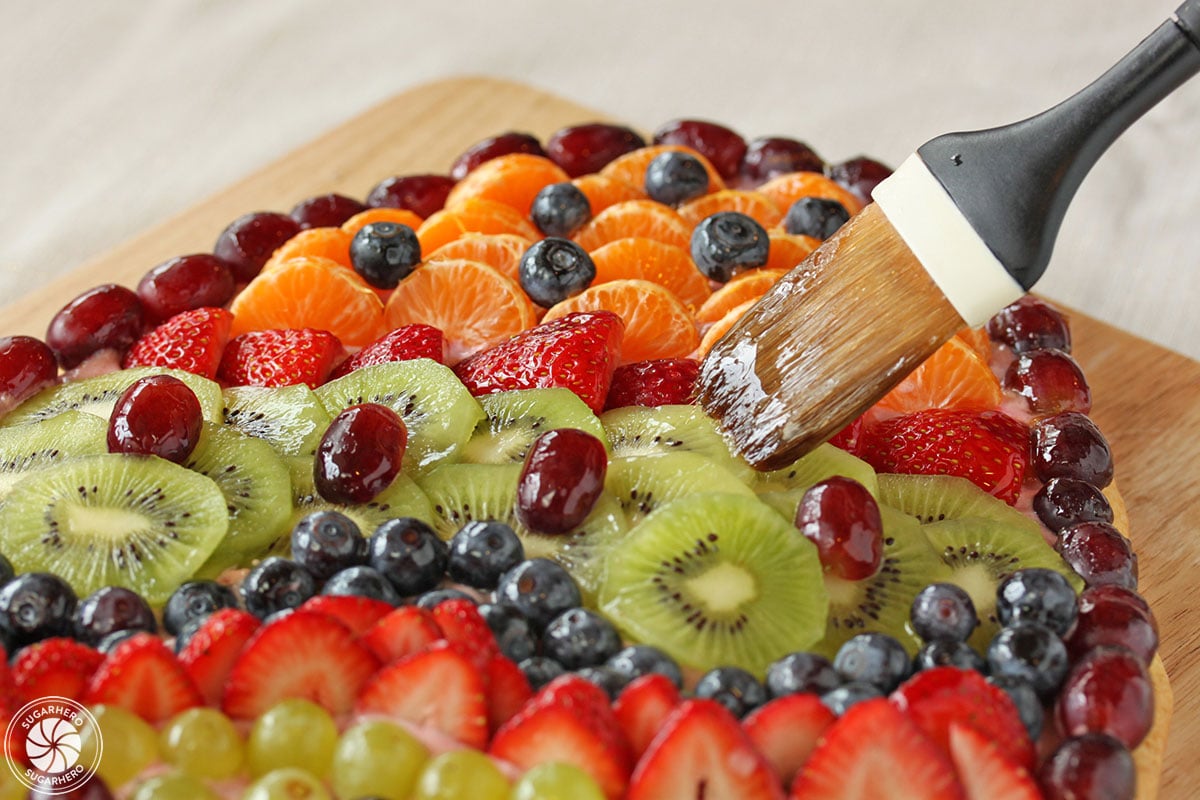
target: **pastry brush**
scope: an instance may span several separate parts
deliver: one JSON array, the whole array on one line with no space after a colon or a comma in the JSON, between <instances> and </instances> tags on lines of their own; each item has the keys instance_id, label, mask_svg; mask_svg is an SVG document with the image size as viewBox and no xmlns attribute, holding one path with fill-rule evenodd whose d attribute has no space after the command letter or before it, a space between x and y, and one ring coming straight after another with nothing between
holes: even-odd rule
<instances>
[{"instance_id":1,"label":"pastry brush","mask_svg":"<svg viewBox=\"0 0 1200 800\"><path fill-rule=\"evenodd\" d=\"M1047 266L1066 209L1082 179L1110 144L1133 122L1200 70L1200 0L1190 0L1103 75L1064 102L1021 122L987 130L946 134L924 144L872 192L872 201L781 280L716 343L703 361L698 386L700 400L744 458L761 470L788 465L854 420L961 328L980 325L1031 288Z\"/></svg>"}]
</instances>

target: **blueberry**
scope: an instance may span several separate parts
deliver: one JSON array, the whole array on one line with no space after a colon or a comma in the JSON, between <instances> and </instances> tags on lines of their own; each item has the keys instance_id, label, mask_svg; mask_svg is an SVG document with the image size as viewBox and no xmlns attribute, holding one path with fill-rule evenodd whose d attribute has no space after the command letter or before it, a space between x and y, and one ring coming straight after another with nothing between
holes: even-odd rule
<instances>
[{"instance_id":1,"label":"blueberry","mask_svg":"<svg viewBox=\"0 0 1200 800\"><path fill-rule=\"evenodd\" d=\"M708 173L703 164L693 155L678 151L667 151L655 157L647 167L644 188L651 199L667 205L677 205L707 193L710 181Z\"/></svg>"},{"instance_id":2,"label":"blueberry","mask_svg":"<svg viewBox=\"0 0 1200 800\"><path fill-rule=\"evenodd\" d=\"M921 590L913 600L910 615L913 629L925 642L942 641L965 641L979 624L977 613L970 596L959 586L949 583L934 583Z\"/></svg>"},{"instance_id":3,"label":"blueberry","mask_svg":"<svg viewBox=\"0 0 1200 800\"><path fill-rule=\"evenodd\" d=\"M70 636L72 629L73 617L78 601L74 591L62 578L49 573L27 573L14 578L0 590L0 629L6 633L5 639L13 646L8 651L51 637Z\"/></svg>"},{"instance_id":4,"label":"blueberry","mask_svg":"<svg viewBox=\"0 0 1200 800\"><path fill-rule=\"evenodd\" d=\"M15 576L15 571L10 561L2 554L0 554L0 587L2 587L10 582Z\"/></svg>"},{"instance_id":5,"label":"blueberry","mask_svg":"<svg viewBox=\"0 0 1200 800\"><path fill-rule=\"evenodd\" d=\"M844 681L868 683L875 685L884 693L892 692L910 673L910 659L904 647L894 637L878 633L865 633L856 635L843 644L837 653L833 663L835 669Z\"/></svg>"},{"instance_id":6,"label":"blueberry","mask_svg":"<svg viewBox=\"0 0 1200 800\"><path fill-rule=\"evenodd\" d=\"M543 652L563 665L568 671L602 664L621 649L620 635L608 620L595 612L584 608L572 608L555 617L546 627L542 639Z\"/></svg>"},{"instance_id":7,"label":"blueberry","mask_svg":"<svg viewBox=\"0 0 1200 800\"><path fill-rule=\"evenodd\" d=\"M119 631L129 630L156 633L158 627L154 614L149 605L139 594L127 588L115 586L109 586L98 590L78 604L75 615L75 635L82 642L94 647L109 634Z\"/></svg>"},{"instance_id":8,"label":"blueberry","mask_svg":"<svg viewBox=\"0 0 1200 800\"><path fill-rule=\"evenodd\" d=\"M179 635L187 623L193 620L201 620L220 609L237 607L237 596L230 587L210 580L186 581L170 596L163 610L163 627L170 635Z\"/></svg>"},{"instance_id":9,"label":"blueberry","mask_svg":"<svg viewBox=\"0 0 1200 800\"><path fill-rule=\"evenodd\" d=\"M496 591L496 602L511 605L523 613L536 631L541 632L557 616L567 610L582 605L582 597L578 586L572 576L559 563L543 558L534 558L522 562L502 576Z\"/></svg>"},{"instance_id":10,"label":"blueberry","mask_svg":"<svg viewBox=\"0 0 1200 800\"><path fill-rule=\"evenodd\" d=\"M989 645L987 659L992 675L1012 675L1028 682L1041 699L1050 700L1065 677L1068 667L1068 653L1061 639L1050 629L1036 622L1017 622L1000 630Z\"/></svg>"},{"instance_id":11,"label":"blueberry","mask_svg":"<svg viewBox=\"0 0 1200 800\"><path fill-rule=\"evenodd\" d=\"M564 182L548 185L538 192L532 204L530 213L532 221L546 236L559 237L569 237L590 219L592 213L589 200L579 188L570 182Z\"/></svg>"},{"instance_id":12,"label":"blueberry","mask_svg":"<svg viewBox=\"0 0 1200 800\"><path fill-rule=\"evenodd\" d=\"M549 237L537 242L528 249L522 257L518 267L519 283L529 297L540 306L547 308L582 291L590 285L596 275L595 263L584 249L569 239Z\"/></svg>"},{"instance_id":13,"label":"blueberry","mask_svg":"<svg viewBox=\"0 0 1200 800\"><path fill-rule=\"evenodd\" d=\"M792 204L784 217L783 226L789 234L809 236L821 240L829 238L849 219L849 212L840 202L830 199L810 196L801 198Z\"/></svg>"},{"instance_id":14,"label":"blueberry","mask_svg":"<svg viewBox=\"0 0 1200 800\"><path fill-rule=\"evenodd\" d=\"M532 689L536 691L554 679L566 672L562 665L552 659L542 656L536 656L520 661L518 665L529 681Z\"/></svg>"},{"instance_id":15,"label":"blueberry","mask_svg":"<svg viewBox=\"0 0 1200 800\"><path fill-rule=\"evenodd\" d=\"M843 715L848 709L859 702L884 696L878 686L868 683L854 681L842 685L821 695L820 700L828 708L839 716Z\"/></svg>"},{"instance_id":16,"label":"blueberry","mask_svg":"<svg viewBox=\"0 0 1200 800\"><path fill-rule=\"evenodd\" d=\"M327 581L321 593L325 595L350 596L364 597L385 602L392 605L399 605L400 598L392 584L381 574L373 568L361 565L347 568L337 573Z\"/></svg>"},{"instance_id":17,"label":"blueberry","mask_svg":"<svg viewBox=\"0 0 1200 800\"><path fill-rule=\"evenodd\" d=\"M316 593L316 580L306 568L296 562L278 557L270 557L252 569L246 576L242 585L243 600L246 610L263 620L277 612L296 608Z\"/></svg>"},{"instance_id":18,"label":"blueberry","mask_svg":"<svg viewBox=\"0 0 1200 800\"><path fill-rule=\"evenodd\" d=\"M524 549L521 541L510 525L500 521L469 521L449 540L447 573L452 580L480 589L495 589L501 575L524 560Z\"/></svg>"},{"instance_id":19,"label":"blueberry","mask_svg":"<svg viewBox=\"0 0 1200 800\"><path fill-rule=\"evenodd\" d=\"M703 675L697 683L694 692L696 697L716 700L724 706L736 717L740 718L767 701L767 690L752 674L738 667L730 666L722 666L711 670Z\"/></svg>"},{"instance_id":20,"label":"blueberry","mask_svg":"<svg viewBox=\"0 0 1200 800\"><path fill-rule=\"evenodd\" d=\"M485 603L478 606L478 611L491 630L503 655L515 662L520 662L537 654L538 648L538 640L527 619L515 608L511 606L491 603Z\"/></svg>"},{"instance_id":21,"label":"blueberry","mask_svg":"<svg viewBox=\"0 0 1200 800\"><path fill-rule=\"evenodd\" d=\"M401 597L420 595L437 587L444 576L448 559L447 546L428 524L418 518L403 517L389 520L380 525L370 537L368 563L390 581Z\"/></svg>"},{"instance_id":22,"label":"blueberry","mask_svg":"<svg viewBox=\"0 0 1200 800\"><path fill-rule=\"evenodd\" d=\"M365 564L367 559L367 542L355 521L341 512L330 509L310 513L299 519L291 533L291 549L293 559L307 568L318 581L324 581L339 571L354 566Z\"/></svg>"},{"instance_id":23,"label":"blueberry","mask_svg":"<svg viewBox=\"0 0 1200 800\"><path fill-rule=\"evenodd\" d=\"M773 698L799 693L823 694L836 688L841 684L841 679L830 661L823 656L814 653L796 652L785 656L770 664L767 670L765 684L769 694Z\"/></svg>"},{"instance_id":24,"label":"blueberry","mask_svg":"<svg viewBox=\"0 0 1200 800\"><path fill-rule=\"evenodd\" d=\"M716 213L702 220L693 230L690 247L692 257L699 270L710 279L723 283L728 282L738 271L761 266L766 263L769 250L769 239L766 231L757 221L739 212L725 211Z\"/></svg>"},{"instance_id":25,"label":"blueberry","mask_svg":"<svg viewBox=\"0 0 1200 800\"><path fill-rule=\"evenodd\" d=\"M607 666L600 665L583 667L575 671L577 675L594 684L605 691L610 700L616 700L628 682L624 675Z\"/></svg>"},{"instance_id":26,"label":"blueberry","mask_svg":"<svg viewBox=\"0 0 1200 800\"><path fill-rule=\"evenodd\" d=\"M439 604L448 600L464 599L477 604L476 598L461 590L450 588L439 588L423 593L416 598L415 603L418 607L428 610L436 608Z\"/></svg>"},{"instance_id":27,"label":"blueberry","mask_svg":"<svg viewBox=\"0 0 1200 800\"><path fill-rule=\"evenodd\" d=\"M1055 570L1043 568L1027 568L1016 571L997 588L996 613L1002 625L1020 621L1040 622L1060 636L1065 636L1074 624L1078 611L1078 603L1076 593L1065 577Z\"/></svg>"},{"instance_id":28,"label":"blueberry","mask_svg":"<svg viewBox=\"0 0 1200 800\"><path fill-rule=\"evenodd\" d=\"M659 648L645 644L635 644L626 647L609 658L605 665L624 676L627 683L641 676L654 673L661 674L669 678L678 688L682 688L683 682L682 672L677 662Z\"/></svg>"},{"instance_id":29,"label":"blueberry","mask_svg":"<svg viewBox=\"0 0 1200 800\"><path fill-rule=\"evenodd\" d=\"M382 289L391 289L396 287L399 281L411 273L421 260L420 243L414 231L406 225L389 222L377 222L366 225L357 232L350 243L350 257L353 268L371 286Z\"/></svg>"},{"instance_id":30,"label":"blueberry","mask_svg":"<svg viewBox=\"0 0 1200 800\"><path fill-rule=\"evenodd\" d=\"M1024 725L1033 741L1037 743L1043 729L1045 712L1041 701L1031 685L1025 680L1014 675L1003 674L988 677L988 682L1003 690L1013 702Z\"/></svg>"},{"instance_id":31,"label":"blueberry","mask_svg":"<svg viewBox=\"0 0 1200 800\"><path fill-rule=\"evenodd\" d=\"M987 663L977 651L964 641L934 640L926 644L919 650L914 658L914 669L919 671L940 666L951 666L983 673L987 671Z\"/></svg>"}]
</instances>

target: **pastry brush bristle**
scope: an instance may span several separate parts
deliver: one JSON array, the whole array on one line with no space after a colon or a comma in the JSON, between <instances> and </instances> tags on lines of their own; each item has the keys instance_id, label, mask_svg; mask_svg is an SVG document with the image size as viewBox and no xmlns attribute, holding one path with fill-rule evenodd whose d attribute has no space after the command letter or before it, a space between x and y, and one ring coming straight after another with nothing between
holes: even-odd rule
<instances>
[{"instance_id":1,"label":"pastry brush bristle","mask_svg":"<svg viewBox=\"0 0 1200 800\"><path fill-rule=\"evenodd\" d=\"M786 466L842 429L876 401L965 324L878 207L871 204L854 217L802 263L785 276L714 345L702 364L698 393L706 411L716 418L734 447L759 470Z\"/></svg>"}]
</instances>

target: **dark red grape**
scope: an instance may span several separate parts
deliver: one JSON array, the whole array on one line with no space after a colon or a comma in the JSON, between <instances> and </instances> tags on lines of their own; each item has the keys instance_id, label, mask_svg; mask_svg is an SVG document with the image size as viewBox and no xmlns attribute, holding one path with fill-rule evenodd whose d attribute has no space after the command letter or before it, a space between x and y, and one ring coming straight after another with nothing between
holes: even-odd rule
<instances>
[{"instance_id":1,"label":"dark red grape","mask_svg":"<svg viewBox=\"0 0 1200 800\"><path fill-rule=\"evenodd\" d=\"M1055 709L1058 728L1065 736L1077 736L1087 733L1103 733L1114 737L1132 750L1144 739L1153 723L1154 715L1153 687L1145 666L1137 656L1125 647L1105 645L1092 650L1075 665L1062 685Z\"/></svg>"},{"instance_id":2,"label":"dark red grape","mask_svg":"<svg viewBox=\"0 0 1200 800\"><path fill-rule=\"evenodd\" d=\"M784 137L761 137L751 141L746 149L740 169L741 176L749 183L753 185L761 184L777 176L799 171L824 172L825 161L806 144L795 139Z\"/></svg>"},{"instance_id":3,"label":"dark red grape","mask_svg":"<svg viewBox=\"0 0 1200 800\"><path fill-rule=\"evenodd\" d=\"M366 205L355 199L335 193L328 193L307 198L293 207L289 214L303 229L318 227L337 227L353 216L366 209Z\"/></svg>"},{"instance_id":4,"label":"dark red grape","mask_svg":"<svg viewBox=\"0 0 1200 800\"><path fill-rule=\"evenodd\" d=\"M219 236L214 247L214 254L229 263L236 281L244 283L252 280L275 250L301 230L300 225L288 215L272 212L254 212L242 216L231 222Z\"/></svg>"},{"instance_id":5,"label":"dark red grape","mask_svg":"<svg viewBox=\"0 0 1200 800\"><path fill-rule=\"evenodd\" d=\"M1102 489L1111 482L1113 474L1113 460L1108 442L1093 421L1083 413L1066 411L1038 421L1033 428L1032 465L1037 478L1044 482L1056 477L1070 477L1087 482Z\"/></svg>"},{"instance_id":6,"label":"dark red grape","mask_svg":"<svg viewBox=\"0 0 1200 800\"><path fill-rule=\"evenodd\" d=\"M56 383L58 379L58 365L54 354L50 347L34 336L0 336L0 416L40 390Z\"/></svg>"},{"instance_id":7,"label":"dark red grape","mask_svg":"<svg viewBox=\"0 0 1200 800\"><path fill-rule=\"evenodd\" d=\"M110 349L123 353L141 336L145 322L145 314L138 296L128 288L110 283L95 287L78 296L61 309L50 322L45 342L54 352L60 365L68 370L99 350Z\"/></svg>"},{"instance_id":8,"label":"dark red grape","mask_svg":"<svg viewBox=\"0 0 1200 800\"><path fill-rule=\"evenodd\" d=\"M1100 489L1084 481L1066 477L1055 477L1045 483L1034 496L1032 505L1040 520L1052 531L1057 532L1077 522L1095 521L1111 523L1114 517L1112 507Z\"/></svg>"},{"instance_id":9,"label":"dark red grape","mask_svg":"<svg viewBox=\"0 0 1200 800\"><path fill-rule=\"evenodd\" d=\"M668 122L653 134L653 143L686 146L698 152L710 161L721 176L728 180L737 175L747 152L747 143L741 135L729 128L709 121L690 119L682 119Z\"/></svg>"},{"instance_id":10,"label":"dark red grape","mask_svg":"<svg viewBox=\"0 0 1200 800\"><path fill-rule=\"evenodd\" d=\"M490 137L474 144L461 154L451 166L450 177L456 180L461 180L483 163L500 156L516 153L524 153L545 157L546 153L537 137L527 133L511 131Z\"/></svg>"},{"instance_id":11,"label":"dark red grape","mask_svg":"<svg viewBox=\"0 0 1200 800\"><path fill-rule=\"evenodd\" d=\"M447 197L456 182L453 178L443 175L422 174L392 177L384 180L372 189L366 199L368 206L373 207L406 209L411 211L424 219L443 208Z\"/></svg>"},{"instance_id":12,"label":"dark red grape","mask_svg":"<svg viewBox=\"0 0 1200 800\"><path fill-rule=\"evenodd\" d=\"M847 580L862 580L877 573L882 560L882 522L878 505L867 489L853 479L834 476L818 483L806 491L797 509L795 523L800 532L817 546L820 560L826 572Z\"/></svg>"},{"instance_id":13,"label":"dark red grape","mask_svg":"<svg viewBox=\"0 0 1200 800\"><path fill-rule=\"evenodd\" d=\"M1127 648L1141 659L1143 664L1148 666L1156 653L1159 640L1156 622L1148 605L1137 593L1119 585L1101 585L1088 588L1080 595L1077 622L1065 641L1073 658L1078 659L1094 648L1104 645L1118 645Z\"/></svg>"},{"instance_id":14,"label":"dark red grape","mask_svg":"<svg viewBox=\"0 0 1200 800\"><path fill-rule=\"evenodd\" d=\"M130 589L117 586L109 586L100 589L79 603L75 616L75 635L84 643L95 647L108 635L118 631L143 631L154 634L157 630L157 621L147 601Z\"/></svg>"},{"instance_id":15,"label":"dark red grape","mask_svg":"<svg viewBox=\"0 0 1200 800\"><path fill-rule=\"evenodd\" d=\"M1136 771L1131 753L1122 743L1109 736L1101 734L1087 734L1064 740L1043 763L1039 771L1038 780L1046 800L1134 800L1136 787Z\"/></svg>"},{"instance_id":16,"label":"dark red grape","mask_svg":"<svg viewBox=\"0 0 1200 800\"><path fill-rule=\"evenodd\" d=\"M1002 381L1004 389L1025 397L1031 410L1038 415L1053 414L1065 411L1074 411L1086 414L1091 410L1091 393L1083 371L1070 355L1064 351L1052 349L1037 349L1023 352L1009 366Z\"/></svg>"},{"instance_id":17,"label":"dark red grape","mask_svg":"<svg viewBox=\"0 0 1200 800\"><path fill-rule=\"evenodd\" d=\"M892 169L873 159L863 156L859 156L826 167L826 174L865 202L870 202L872 192L877 185L892 174Z\"/></svg>"},{"instance_id":18,"label":"dark red grape","mask_svg":"<svg viewBox=\"0 0 1200 800\"><path fill-rule=\"evenodd\" d=\"M167 375L153 375L138 379L124 391L114 406L109 422L107 444L110 452L153 455L181 464L193 451L202 432L203 420L200 403L192 389L180 379Z\"/></svg>"},{"instance_id":19,"label":"dark red grape","mask_svg":"<svg viewBox=\"0 0 1200 800\"><path fill-rule=\"evenodd\" d=\"M596 172L621 155L645 146L644 138L630 128L606 123L590 123L563 128L551 135L546 144L546 154L570 176L575 177Z\"/></svg>"},{"instance_id":20,"label":"dark red grape","mask_svg":"<svg viewBox=\"0 0 1200 800\"><path fill-rule=\"evenodd\" d=\"M314 464L314 479L317 490L324 499L334 503L353 504L368 502L390 485L401 469L401 463L407 444L407 428L399 415L389 407L374 403L365 403L349 407L336 416L319 443Z\"/></svg>"},{"instance_id":21,"label":"dark red grape","mask_svg":"<svg viewBox=\"0 0 1200 800\"><path fill-rule=\"evenodd\" d=\"M1061 531L1055 543L1055 548L1063 558L1084 580L1089 585L1117 584L1132 590L1137 590L1138 561L1129 541L1112 525L1100 522L1086 522L1073 525Z\"/></svg>"},{"instance_id":22,"label":"dark red grape","mask_svg":"<svg viewBox=\"0 0 1200 800\"><path fill-rule=\"evenodd\" d=\"M563 428L549 431L540 435L529 448L520 473L515 508L517 519L531 530L548 534L562 534L578 526L587 517L603 489L607 466L607 453L602 442L593 435L578 429Z\"/></svg>"},{"instance_id":23,"label":"dark red grape","mask_svg":"<svg viewBox=\"0 0 1200 800\"><path fill-rule=\"evenodd\" d=\"M173 258L156 266L146 273L139 282L136 292L149 319L160 322L179 313L201 307L222 307L232 299L235 291L235 281L229 264L212 254L193 254Z\"/></svg>"},{"instance_id":24,"label":"dark red grape","mask_svg":"<svg viewBox=\"0 0 1200 800\"><path fill-rule=\"evenodd\" d=\"M1026 295L993 316L987 324L986 329L991 339L1008 346L1018 353L1036 349L1052 348L1070 353L1071 343L1069 325L1064 315L1050 304L1032 295Z\"/></svg>"}]
</instances>

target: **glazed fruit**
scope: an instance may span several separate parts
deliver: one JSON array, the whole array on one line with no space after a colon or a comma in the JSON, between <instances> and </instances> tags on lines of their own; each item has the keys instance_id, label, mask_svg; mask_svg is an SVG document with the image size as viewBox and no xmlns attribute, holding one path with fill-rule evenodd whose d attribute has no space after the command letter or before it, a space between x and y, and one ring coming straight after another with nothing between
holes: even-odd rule
<instances>
[{"instance_id":1,"label":"glazed fruit","mask_svg":"<svg viewBox=\"0 0 1200 800\"><path fill-rule=\"evenodd\" d=\"M789 207L784 218L783 226L789 234L808 236L821 240L831 237L849 218L849 213L843 205L835 200L825 198L809 197L798 200Z\"/></svg>"},{"instance_id":2,"label":"glazed fruit","mask_svg":"<svg viewBox=\"0 0 1200 800\"><path fill-rule=\"evenodd\" d=\"M709 189L709 178L703 164L695 157L683 152L669 151L657 156L647 166L644 188L650 198L658 202L675 206L707 193Z\"/></svg>"},{"instance_id":3,"label":"glazed fruit","mask_svg":"<svg viewBox=\"0 0 1200 800\"><path fill-rule=\"evenodd\" d=\"M367 503L393 482L400 470L408 439L408 432L402 418L389 407L375 403L366 403L345 408L333 419L318 445L314 465L314 483L321 496L334 503Z\"/></svg>"},{"instance_id":4,"label":"glazed fruit","mask_svg":"<svg viewBox=\"0 0 1200 800\"><path fill-rule=\"evenodd\" d=\"M27 336L0 337L0 408L6 412L43 389L54 384L58 377L58 369L54 353L43 341Z\"/></svg>"},{"instance_id":5,"label":"glazed fruit","mask_svg":"<svg viewBox=\"0 0 1200 800\"><path fill-rule=\"evenodd\" d=\"M654 144L668 144L685 146L700 153L711 162L724 179L729 180L737 175L747 153L747 144L740 134L727 127L707 120L679 119L665 124L655 131L652 140Z\"/></svg>"},{"instance_id":6,"label":"glazed fruit","mask_svg":"<svg viewBox=\"0 0 1200 800\"><path fill-rule=\"evenodd\" d=\"M783 137L763 137L749 141L740 168L741 175L752 184L759 184L781 175L799 171L823 172L824 162L812 149L805 144L794 139Z\"/></svg>"},{"instance_id":7,"label":"glazed fruit","mask_svg":"<svg viewBox=\"0 0 1200 800\"><path fill-rule=\"evenodd\" d=\"M189 457L198 444L202 431L203 418L200 403L192 389L182 381L169 375L156 375L137 380L117 399L109 423L107 440L109 452L157 456L179 464Z\"/></svg>"},{"instance_id":8,"label":"glazed fruit","mask_svg":"<svg viewBox=\"0 0 1200 800\"><path fill-rule=\"evenodd\" d=\"M722 283L729 282L738 271L762 266L767 262L769 242L766 232L758 222L740 212L719 212L702 221L696 228L691 237L691 254L698 268L710 279Z\"/></svg>"},{"instance_id":9,"label":"glazed fruit","mask_svg":"<svg viewBox=\"0 0 1200 800\"><path fill-rule=\"evenodd\" d=\"M93 354L102 350L112 350L122 355L141 334L145 321L145 314L138 296L127 288L114 284L104 284L81 294L61 309L49 323L45 342L54 352L60 365L68 369L76 366Z\"/></svg>"},{"instance_id":10,"label":"glazed fruit","mask_svg":"<svg viewBox=\"0 0 1200 800\"><path fill-rule=\"evenodd\" d=\"M546 144L546 154L570 176L575 177L598 172L617 157L644 146L645 142L639 134L627 127L604 123L590 123L563 128L551 135Z\"/></svg>"},{"instance_id":11,"label":"glazed fruit","mask_svg":"<svg viewBox=\"0 0 1200 800\"><path fill-rule=\"evenodd\" d=\"M371 189L366 198L367 205L374 208L390 208L410 210L423 220L443 208L448 194L455 184L455 179L448 176L426 174L416 175L398 176L386 179Z\"/></svg>"},{"instance_id":12,"label":"glazed fruit","mask_svg":"<svg viewBox=\"0 0 1200 800\"><path fill-rule=\"evenodd\" d=\"M596 276L596 268L588 253L569 239L550 237L532 245L522 257L518 270L518 276L521 287L532 300L539 305L548 308L582 291L590 285Z\"/></svg>"},{"instance_id":13,"label":"glazed fruit","mask_svg":"<svg viewBox=\"0 0 1200 800\"><path fill-rule=\"evenodd\" d=\"M379 222L366 225L355 234L350 244L349 257L356 272L373 287L380 289L392 289L415 268L421 259L420 243L411 228L396 223Z\"/></svg>"},{"instance_id":14,"label":"glazed fruit","mask_svg":"<svg viewBox=\"0 0 1200 800\"><path fill-rule=\"evenodd\" d=\"M878 571L883 555L883 524L876 501L863 485L851 479L835 476L813 486L806 491L796 512L796 525L802 534L816 545L822 565L828 573L847 580L859 580L872 576Z\"/></svg>"},{"instance_id":15,"label":"glazed fruit","mask_svg":"<svg viewBox=\"0 0 1200 800\"><path fill-rule=\"evenodd\" d=\"M355 215L365 210L366 206L358 200L336 193L327 193L306 198L295 205L288 214L304 229L323 227L338 227Z\"/></svg>"},{"instance_id":16,"label":"glazed fruit","mask_svg":"<svg viewBox=\"0 0 1200 800\"><path fill-rule=\"evenodd\" d=\"M243 215L229 224L218 237L212 252L219 258L228 263L237 282L248 282L256 276L273 252L302 229L300 224L291 217L280 213L263 211Z\"/></svg>"},{"instance_id":17,"label":"glazed fruit","mask_svg":"<svg viewBox=\"0 0 1200 800\"><path fill-rule=\"evenodd\" d=\"M524 153L541 156L546 155L538 138L528 133L511 131L481 140L466 150L455 160L450 169L450 178L460 181L482 164L497 157L514 153Z\"/></svg>"}]
</instances>

